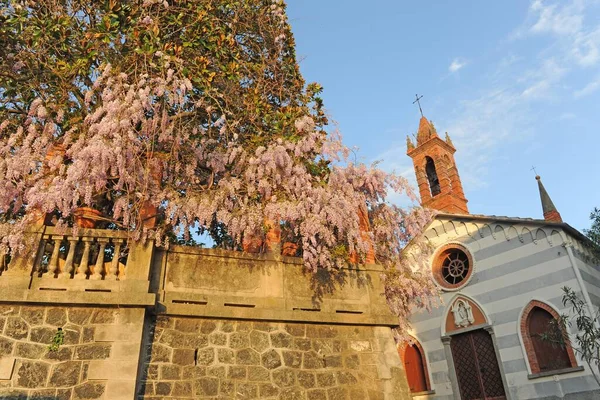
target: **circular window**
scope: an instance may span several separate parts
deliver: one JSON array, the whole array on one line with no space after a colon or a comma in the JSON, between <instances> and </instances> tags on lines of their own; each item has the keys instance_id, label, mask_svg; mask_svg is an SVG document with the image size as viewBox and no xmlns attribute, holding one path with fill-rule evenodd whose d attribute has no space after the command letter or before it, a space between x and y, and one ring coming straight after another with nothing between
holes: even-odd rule
<instances>
[{"instance_id":1,"label":"circular window","mask_svg":"<svg viewBox=\"0 0 600 400\"><path fill-rule=\"evenodd\" d=\"M445 246L438 251L434 259L434 263L433 268L434 276L438 284L447 289L456 289L466 284L471 275L473 266L472 258L467 250L462 246L455 244L451 244Z\"/></svg>"}]
</instances>

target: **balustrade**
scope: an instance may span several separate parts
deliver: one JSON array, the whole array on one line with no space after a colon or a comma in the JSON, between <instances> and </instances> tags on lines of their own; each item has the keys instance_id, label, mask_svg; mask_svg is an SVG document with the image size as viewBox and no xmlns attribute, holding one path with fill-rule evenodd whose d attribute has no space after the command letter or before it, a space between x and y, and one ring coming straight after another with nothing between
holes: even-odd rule
<instances>
[{"instance_id":1,"label":"balustrade","mask_svg":"<svg viewBox=\"0 0 600 400\"><path fill-rule=\"evenodd\" d=\"M124 280L127 272L127 262L129 251L127 237L119 232L113 232L101 230L90 230L81 236L73 236L52 232L49 228L49 232L43 235L41 246L41 255L35 269L37 276L45 279L108 280Z\"/></svg>"},{"instance_id":2,"label":"balustrade","mask_svg":"<svg viewBox=\"0 0 600 400\"><path fill-rule=\"evenodd\" d=\"M11 257L10 253L10 249L4 249L0 248L0 277L3 273L3 272L7 270L10 262L10 257Z\"/></svg>"}]
</instances>

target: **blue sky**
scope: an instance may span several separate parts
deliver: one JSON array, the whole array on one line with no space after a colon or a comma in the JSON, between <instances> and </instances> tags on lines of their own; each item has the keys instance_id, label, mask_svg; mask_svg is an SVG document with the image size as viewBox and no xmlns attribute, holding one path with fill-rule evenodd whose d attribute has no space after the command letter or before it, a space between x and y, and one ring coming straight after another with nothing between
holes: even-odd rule
<instances>
[{"instance_id":1,"label":"blue sky","mask_svg":"<svg viewBox=\"0 0 600 400\"><path fill-rule=\"evenodd\" d=\"M439 133L448 132L457 148L456 158L471 213L542 218L538 189L531 166L535 166L564 220L579 230L589 227L589 212L600 204L600 1L526 1L522 0L472 1L322 0L288 0L288 14L296 40L301 70L307 82L316 81L324 86L324 100L329 113L338 124L348 146L359 146L361 159L366 162L381 160L383 169L397 172L414 180L411 161L406 155L406 135L416 133L420 115L417 107L411 104L416 93L424 95L422 105L425 116L433 121Z\"/></svg>"}]
</instances>

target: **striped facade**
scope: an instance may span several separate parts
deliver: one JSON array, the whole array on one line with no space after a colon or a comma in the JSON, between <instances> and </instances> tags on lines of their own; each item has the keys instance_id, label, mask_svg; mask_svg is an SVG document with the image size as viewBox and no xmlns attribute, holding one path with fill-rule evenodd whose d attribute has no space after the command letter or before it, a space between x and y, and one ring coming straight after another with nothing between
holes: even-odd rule
<instances>
[{"instance_id":1,"label":"striped facade","mask_svg":"<svg viewBox=\"0 0 600 400\"><path fill-rule=\"evenodd\" d=\"M596 309L600 304L600 266L593 266L585 250L581 245L581 234L566 224L540 220L462 215L439 214L424 234L435 249L452 242L465 246L473 258L473 272L467 284L457 290L442 292L443 304L430 312L424 311L413 314L411 321L414 330L413 334L423 347L432 391L427 394L415 396L414 399L461 399L449 348L449 340L445 330L446 317L456 296L460 295L473 301L483 312L487 320L486 325L493 339L507 398L514 400L539 399L600 399L600 390L589 368L581 359L577 358L577 366L571 372L549 376L536 376L532 374L520 330L521 316L525 308L533 299L546 304L561 314L569 312L562 305L562 287L568 286L583 296L585 291Z\"/></svg>"}]
</instances>

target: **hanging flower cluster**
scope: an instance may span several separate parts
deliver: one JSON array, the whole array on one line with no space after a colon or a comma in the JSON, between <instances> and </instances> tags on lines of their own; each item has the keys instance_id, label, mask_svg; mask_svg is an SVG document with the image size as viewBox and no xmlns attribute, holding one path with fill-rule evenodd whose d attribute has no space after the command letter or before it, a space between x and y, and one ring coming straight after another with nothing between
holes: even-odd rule
<instances>
[{"instance_id":1,"label":"hanging flower cluster","mask_svg":"<svg viewBox=\"0 0 600 400\"><path fill-rule=\"evenodd\" d=\"M411 305L427 306L435 290L423 264L427 253L409 262L402 254L405 245L418 235L430 217L420 209L405 211L385 201L390 190L415 198L406 180L372 166L351 162L339 135L326 130L328 121L322 109L319 84L304 85L294 55L294 45L282 1L256 0L245 2L222 0L164 2L160 1L106 2L102 9L93 1L43 0L0 5L0 47L7 57L0 57L0 232L0 246L21 247L25 227L41 212L53 216L55 225L68 227L78 206L101 209L107 228L129 230L135 239L153 238L159 245L178 236L188 237L199 229L219 237L215 240L237 249L245 237L265 235L265 221L278 221L300 248L307 270L336 269L354 260L362 261L370 250L387 271L386 298L405 324ZM158 224L150 230L144 222L149 204L156 210ZM358 210L367 206L369 232L361 229Z\"/></svg>"}]
</instances>

